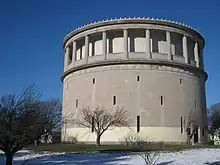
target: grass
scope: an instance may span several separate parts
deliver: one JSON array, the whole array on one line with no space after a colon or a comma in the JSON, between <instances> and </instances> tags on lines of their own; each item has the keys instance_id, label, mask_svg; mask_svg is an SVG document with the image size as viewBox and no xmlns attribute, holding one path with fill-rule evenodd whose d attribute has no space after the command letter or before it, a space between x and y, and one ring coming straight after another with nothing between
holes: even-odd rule
<instances>
[{"instance_id":1,"label":"grass","mask_svg":"<svg viewBox=\"0 0 220 165\"><path fill-rule=\"evenodd\" d=\"M47 151L52 152L95 152L93 151L102 152L130 152L136 152L140 151L138 148L132 147L125 145L105 145L97 146L93 144L42 144L37 147L31 146L30 146L26 148L34 151L37 152ZM148 150L155 151L178 151L186 149L205 148L219 148L220 146L209 145L201 144L196 145L176 144L168 144L160 143L157 143L153 144L148 144L142 148L146 151L150 151Z\"/></svg>"}]
</instances>

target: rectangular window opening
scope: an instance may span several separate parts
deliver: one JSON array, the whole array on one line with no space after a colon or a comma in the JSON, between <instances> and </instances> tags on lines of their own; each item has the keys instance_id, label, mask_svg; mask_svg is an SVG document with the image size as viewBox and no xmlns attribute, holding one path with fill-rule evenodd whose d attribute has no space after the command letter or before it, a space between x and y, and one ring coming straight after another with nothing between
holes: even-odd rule
<instances>
[{"instance_id":1,"label":"rectangular window opening","mask_svg":"<svg viewBox=\"0 0 220 165\"><path fill-rule=\"evenodd\" d=\"M181 133L183 133L183 117L181 117Z\"/></svg>"},{"instance_id":2,"label":"rectangular window opening","mask_svg":"<svg viewBox=\"0 0 220 165\"><path fill-rule=\"evenodd\" d=\"M140 116L137 116L137 132L140 132Z\"/></svg>"},{"instance_id":3,"label":"rectangular window opening","mask_svg":"<svg viewBox=\"0 0 220 165\"><path fill-rule=\"evenodd\" d=\"M81 46L80 51L80 58L79 59L81 60L83 55L82 48Z\"/></svg>"},{"instance_id":4,"label":"rectangular window opening","mask_svg":"<svg viewBox=\"0 0 220 165\"><path fill-rule=\"evenodd\" d=\"M68 56L69 60L68 61L70 65L72 62L72 58L73 46L71 44L69 47L69 52Z\"/></svg>"},{"instance_id":5,"label":"rectangular window opening","mask_svg":"<svg viewBox=\"0 0 220 165\"><path fill-rule=\"evenodd\" d=\"M202 132L202 136L205 136L205 131L203 127Z\"/></svg>"},{"instance_id":6,"label":"rectangular window opening","mask_svg":"<svg viewBox=\"0 0 220 165\"><path fill-rule=\"evenodd\" d=\"M141 77L137 76L137 80L139 83L140 78Z\"/></svg>"},{"instance_id":7,"label":"rectangular window opening","mask_svg":"<svg viewBox=\"0 0 220 165\"><path fill-rule=\"evenodd\" d=\"M113 105L116 105L116 96L113 96Z\"/></svg>"},{"instance_id":8,"label":"rectangular window opening","mask_svg":"<svg viewBox=\"0 0 220 165\"><path fill-rule=\"evenodd\" d=\"M163 96L161 96L160 101L161 107L164 103Z\"/></svg>"},{"instance_id":9,"label":"rectangular window opening","mask_svg":"<svg viewBox=\"0 0 220 165\"><path fill-rule=\"evenodd\" d=\"M182 79L180 79L180 85L182 85Z\"/></svg>"},{"instance_id":10,"label":"rectangular window opening","mask_svg":"<svg viewBox=\"0 0 220 165\"><path fill-rule=\"evenodd\" d=\"M76 99L76 108L78 108L78 99Z\"/></svg>"},{"instance_id":11,"label":"rectangular window opening","mask_svg":"<svg viewBox=\"0 0 220 165\"><path fill-rule=\"evenodd\" d=\"M95 128L95 121L93 116L92 118L92 134L94 132Z\"/></svg>"},{"instance_id":12,"label":"rectangular window opening","mask_svg":"<svg viewBox=\"0 0 220 165\"><path fill-rule=\"evenodd\" d=\"M93 78L93 84L95 84L95 78Z\"/></svg>"},{"instance_id":13,"label":"rectangular window opening","mask_svg":"<svg viewBox=\"0 0 220 165\"><path fill-rule=\"evenodd\" d=\"M72 62L72 55L70 53L69 56L68 64L71 64Z\"/></svg>"}]
</instances>

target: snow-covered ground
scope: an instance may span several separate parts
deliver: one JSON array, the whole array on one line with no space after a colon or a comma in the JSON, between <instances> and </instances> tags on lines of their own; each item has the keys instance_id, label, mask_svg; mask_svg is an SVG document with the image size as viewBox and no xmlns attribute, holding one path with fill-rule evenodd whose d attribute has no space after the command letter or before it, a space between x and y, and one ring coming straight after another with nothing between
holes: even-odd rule
<instances>
[{"instance_id":1,"label":"snow-covered ground","mask_svg":"<svg viewBox=\"0 0 220 165\"><path fill-rule=\"evenodd\" d=\"M27 151L23 151L19 153L14 157L14 165L21 165L25 161L27 162L23 165L38 165L42 164L47 165L112 165L145 165L141 157L137 155L130 155L119 153L95 153L97 152L91 153L47 153L35 154ZM187 150L178 152L165 153L161 153L157 165L220 165L220 149L195 149L191 150ZM0 154L0 165L4 165L4 156Z\"/></svg>"}]
</instances>

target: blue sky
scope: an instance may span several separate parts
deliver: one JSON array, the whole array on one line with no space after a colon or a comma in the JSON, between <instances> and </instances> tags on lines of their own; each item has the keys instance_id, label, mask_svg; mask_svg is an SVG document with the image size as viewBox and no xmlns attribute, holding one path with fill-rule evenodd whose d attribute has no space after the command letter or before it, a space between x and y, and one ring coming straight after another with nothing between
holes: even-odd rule
<instances>
[{"instance_id":1,"label":"blue sky","mask_svg":"<svg viewBox=\"0 0 220 165\"><path fill-rule=\"evenodd\" d=\"M106 0L18 0L0 0L0 79L0 95L6 94L10 92L16 92L22 89L25 84L35 83L36 85L43 94L43 98L62 98L62 84L60 77L63 71L63 56L62 42L65 35L73 29L79 26L93 21L111 18L128 16L155 17L164 18L173 20L183 22L192 26L198 30L204 35L206 42L204 53L205 68L209 75L209 78L206 85L207 97L207 106L220 101L220 54L218 50L220 47L219 37L220 38L220 0L180 0L182 1L174 0Z\"/></svg>"}]
</instances>

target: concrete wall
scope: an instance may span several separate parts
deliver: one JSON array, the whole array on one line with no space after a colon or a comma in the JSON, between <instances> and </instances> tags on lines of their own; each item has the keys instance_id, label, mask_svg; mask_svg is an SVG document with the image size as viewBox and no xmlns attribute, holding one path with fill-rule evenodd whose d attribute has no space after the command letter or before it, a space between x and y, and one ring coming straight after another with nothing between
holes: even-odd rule
<instances>
[{"instance_id":1,"label":"concrete wall","mask_svg":"<svg viewBox=\"0 0 220 165\"><path fill-rule=\"evenodd\" d=\"M140 131L138 134L142 137L149 139L149 141L160 142L167 142L182 143L186 142L186 135L185 131L182 135L180 132L180 129L177 127L141 127ZM126 128L127 127L123 127L119 128L114 128L114 130L107 130L103 135L100 142L105 143L116 144L122 142L127 135L131 132L135 133L136 131L136 127ZM65 128L66 134L65 134L63 130L63 141L67 141L71 139L71 137L77 137L80 141L88 143L95 143L96 136L95 132L93 133L92 134L90 129L80 128L67 128L66 130Z\"/></svg>"},{"instance_id":2,"label":"concrete wall","mask_svg":"<svg viewBox=\"0 0 220 165\"><path fill-rule=\"evenodd\" d=\"M180 122L182 116L187 121L191 113L198 115L198 123L200 123L202 130L204 126L201 121L205 120L203 115L205 110L203 105L204 97L201 93L203 86L200 85L200 79L194 74L178 68L155 65L137 65L122 65L102 66L78 71L67 76L64 80L64 87L63 110L64 113L76 113L77 115L80 113L80 109L86 106L103 106L107 108L113 108L113 96L116 96L116 106L123 107L128 110L130 118L133 120L131 127L136 127L136 119L139 114L141 118L141 133L157 140L185 142L186 134L180 132L181 128ZM125 134L113 133L112 141L119 139ZM82 129L73 130L71 127L72 133L76 133L80 136L84 134ZM103 141L108 141L110 136L106 136L106 138L102 138ZM161 133L162 132L167 136L160 136L156 133ZM161 95L163 98L163 105L161 105ZM78 100L78 108L76 108L76 100ZM89 137L91 141L96 139ZM95 79L95 83L93 85L93 78ZM137 76L139 76L139 81L137 81ZM165 131L172 132L169 134ZM89 138L86 135L85 138ZM206 139L202 137L201 139Z\"/></svg>"}]
</instances>

